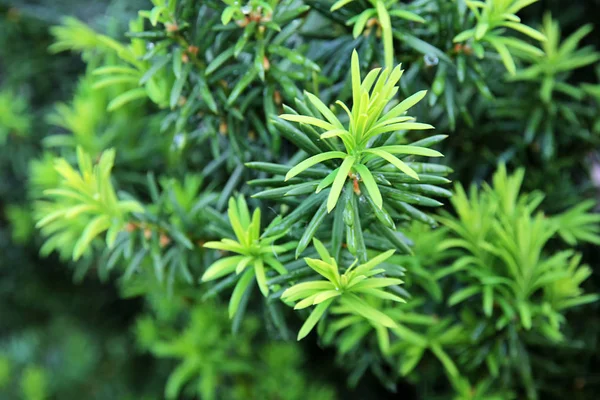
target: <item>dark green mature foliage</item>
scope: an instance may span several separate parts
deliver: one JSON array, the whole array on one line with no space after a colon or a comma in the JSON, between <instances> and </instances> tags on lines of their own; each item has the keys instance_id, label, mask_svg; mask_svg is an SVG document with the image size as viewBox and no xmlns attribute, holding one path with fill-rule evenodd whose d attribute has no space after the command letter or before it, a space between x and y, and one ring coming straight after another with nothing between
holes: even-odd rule
<instances>
[{"instance_id":1,"label":"dark green mature foliage","mask_svg":"<svg viewBox=\"0 0 600 400\"><path fill-rule=\"evenodd\" d=\"M562 397L574 390L584 398L595 393L590 368L600 336L600 319L585 317L597 309L598 281L593 278L600 233L593 195L597 184L591 177L597 161L599 95L593 69L600 57L591 40L592 26L578 23L585 13L558 15L552 2L525 0L346 1L310 0L225 1L152 0L115 29L99 28L69 15L50 28L49 60L66 60L69 52L81 56L82 70L66 97L33 100L14 67L6 68L0 92L0 142L9 180L29 177L20 194L7 197L4 214L11 223L13 242L34 244L45 257L56 253L78 278L116 284L122 297L140 299L146 310L132 330L140 349L155 359L155 382L121 395L205 399L264 398L336 398L336 391L327 382L335 361L347 386L370 385L356 396L377 396L379 385L391 392L409 390L419 398L493 399ZM32 398L67 395L49 382L70 386L68 378L50 378L43 365L19 364L22 387L4 384L18 353L1 344L7 355L0 359L0 388ZM318 374L294 338L313 354L326 353L328 374ZM76 344L80 325L68 319L39 329L71 331ZM11 29L17 8L8 10L5 30ZM99 363L90 349L89 370Z\"/></svg>"}]
</instances>

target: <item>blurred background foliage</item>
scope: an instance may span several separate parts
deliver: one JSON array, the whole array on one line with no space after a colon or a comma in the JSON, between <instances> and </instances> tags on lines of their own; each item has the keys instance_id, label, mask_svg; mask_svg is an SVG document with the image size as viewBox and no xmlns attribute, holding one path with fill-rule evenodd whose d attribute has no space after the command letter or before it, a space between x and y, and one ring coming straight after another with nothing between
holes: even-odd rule
<instances>
[{"instance_id":1,"label":"blurred background foliage","mask_svg":"<svg viewBox=\"0 0 600 400\"><path fill-rule=\"evenodd\" d=\"M49 53L64 16L74 16L95 30L124 43L139 10L152 8L148 1L20 1L0 0L0 397L10 399L146 399L171 398L234 399L369 398L462 399L519 398L534 386L542 399L595 399L600 388L600 309L598 303L571 310L560 334L570 339L550 346L534 332L517 331L515 338L490 335L484 349L500 354L527 343L530 370L535 371L535 383L529 382L531 371L512 371L502 376L505 385L492 384L477 368L489 362L468 351L463 335L486 335L475 314L448 310L443 294L457 290L437 270L459 254L439 246L452 235L446 228L434 230L415 222L407 235L414 243L415 256L397 255L397 261L416 273L402 277L416 302L400 309L411 316L411 307L435 316L444 315L449 318L408 321L402 326L439 344L436 348L412 344L410 351L400 345L389 350L403 356L399 369L407 374L420 362L416 371L395 385L387 379L390 366L374 355L381 344L369 333L372 328L364 323L338 335L341 351L318 347L316 337L299 343L269 339L266 331L278 331L276 327L263 325L259 306L246 316L233 336L224 304L207 302L192 288L176 283L177 296L170 297L154 280L139 276L126 284L91 258L76 264L70 261L72 248L39 256L44 240L35 228L36 217L32 201L42 189L57 187L60 178L53 168L54 158L46 151L50 147L66 157L73 155L61 149L79 146L94 158L109 146L130 150L119 153L118 182L129 188L147 184L139 177L149 171L157 172L157 195L165 198L175 185L183 209L190 214L200 192L210 200L220 200L199 176L172 181L160 174L167 170L180 177L187 172L178 165L180 140L202 140L195 136L160 140L165 124L177 123L177 115L157 112L158 106L172 108L178 100L144 87L154 104L126 104L110 113L105 110L128 87L126 82L99 92L93 89L98 77L89 72L118 57L88 54L84 63L78 53ZM600 130L600 71L596 49L600 49L600 36L585 27L600 15L600 0L571 3L562 0L542 0L521 11L520 17L550 37L573 42L560 59L551 56L561 48L557 41L543 44L544 54L522 56L524 68L508 79L502 62L488 68L484 83L470 75L462 79L445 60L416 38L446 49L456 29L449 21L437 20L435 29L446 34L434 37L420 24L395 30L392 40L404 46L396 59L405 63L404 94L431 87L419 110L419 121L434 122L438 132L452 135L441 146L445 164L455 169L450 178L466 187L490 180L500 160L510 169L525 167L522 192L542 191L546 196L539 208L549 215L557 215L588 198L597 199L600 188L600 154L597 147ZM355 43L347 31L326 52L308 44L306 52L338 86L320 93L322 99L332 99L345 90L339 78L341 66L323 61L336 57L333 50L358 44L361 54L382 52L372 41L374 36L361 35ZM312 16L315 26L329 23L323 15L338 22L332 32L314 32L315 43L332 39L351 16L372 8L371 2L353 2L338 15L327 14L331 2L305 1L323 14ZM578 243L582 263L591 266L591 275L582 285L586 293L600 292L598 243ZM440 351L461 363L478 382L452 379L452 387L442 382L452 371L453 362L440 364ZM557 253L570 239L568 227L547 243ZM189 229L177 209L167 210L169 227ZM466 328L450 340L442 335L458 319ZM417 14L429 15L427 1L408 2ZM497 106L490 110L483 106L480 93L492 93ZM150 242L142 228L153 221L140 220L136 243ZM337 331L323 334L323 344L335 342ZM311 64L304 63L298 76L312 76ZM147 213L160 216L166 211L157 205ZM451 108L457 98L469 111ZM547 68L548 62L563 62L563 68ZM345 384L353 379L360 384L351 391ZM356 351L357 342L366 349L364 358ZM283 93L289 105L297 93ZM384 54L374 54L373 59L385 62ZM202 164L191 154L190 166ZM202 231L195 239L216 234ZM426 297L438 300L422 307ZM446 212L453 213L452 204L446 204ZM452 2L435 2L450 8ZM482 277L464 276L465 281ZM148 145L135 146L141 139Z\"/></svg>"}]
</instances>

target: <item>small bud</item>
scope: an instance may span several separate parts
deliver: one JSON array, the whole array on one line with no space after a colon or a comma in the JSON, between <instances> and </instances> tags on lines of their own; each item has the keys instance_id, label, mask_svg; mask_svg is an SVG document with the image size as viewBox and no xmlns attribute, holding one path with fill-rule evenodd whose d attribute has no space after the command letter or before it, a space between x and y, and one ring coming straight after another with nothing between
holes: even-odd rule
<instances>
[{"instance_id":1,"label":"small bud","mask_svg":"<svg viewBox=\"0 0 600 400\"><path fill-rule=\"evenodd\" d=\"M189 57L187 53L182 53L181 56L182 63L188 63L189 61Z\"/></svg>"},{"instance_id":2,"label":"small bud","mask_svg":"<svg viewBox=\"0 0 600 400\"><path fill-rule=\"evenodd\" d=\"M353 190L356 195L361 195L361 191L359 185L358 179L355 178L353 181Z\"/></svg>"},{"instance_id":3,"label":"small bud","mask_svg":"<svg viewBox=\"0 0 600 400\"><path fill-rule=\"evenodd\" d=\"M187 98L183 96L180 96L180 97L177 104L180 106L184 106L187 102Z\"/></svg>"},{"instance_id":4,"label":"small bud","mask_svg":"<svg viewBox=\"0 0 600 400\"><path fill-rule=\"evenodd\" d=\"M266 14L262 17L261 21L264 22L270 22L272 19L272 13L270 12Z\"/></svg>"},{"instance_id":5,"label":"small bud","mask_svg":"<svg viewBox=\"0 0 600 400\"><path fill-rule=\"evenodd\" d=\"M163 233L161 233L159 240L159 244L161 248L162 248L168 245L171 241L171 240L168 236Z\"/></svg>"},{"instance_id":6,"label":"small bud","mask_svg":"<svg viewBox=\"0 0 600 400\"><path fill-rule=\"evenodd\" d=\"M236 25L237 25L242 28L245 28L249 23L250 22L248 18L246 17L243 19L235 21Z\"/></svg>"},{"instance_id":7,"label":"small bud","mask_svg":"<svg viewBox=\"0 0 600 400\"><path fill-rule=\"evenodd\" d=\"M377 18L371 18L367 21L366 26L367 28L371 28L378 25L378 21Z\"/></svg>"},{"instance_id":8,"label":"small bud","mask_svg":"<svg viewBox=\"0 0 600 400\"><path fill-rule=\"evenodd\" d=\"M255 141L257 137L256 133L254 131L250 130L248 133L248 136L251 141Z\"/></svg>"},{"instance_id":9,"label":"small bud","mask_svg":"<svg viewBox=\"0 0 600 400\"><path fill-rule=\"evenodd\" d=\"M220 122L219 129L219 133L222 135L227 135L228 131L228 126L227 124L224 120Z\"/></svg>"},{"instance_id":10,"label":"small bud","mask_svg":"<svg viewBox=\"0 0 600 400\"><path fill-rule=\"evenodd\" d=\"M263 67L265 71L268 71L270 68L270 63L267 57L263 57Z\"/></svg>"},{"instance_id":11,"label":"small bud","mask_svg":"<svg viewBox=\"0 0 600 400\"><path fill-rule=\"evenodd\" d=\"M276 90L274 93L274 101L277 105L281 105L282 103L282 98L280 92Z\"/></svg>"},{"instance_id":12,"label":"small bud","mask_svg":"<svg viewBox=\"0 0 600 400\"><path fill-rule=\"evenodd\" d=\"M147 240L151 238L152 234L152 232L149 228L145 228L143 232L144 238L147 239Z\"/></svg>"},{"instance_id":13,"label":"small bud","mask_svg":"<svg viewBox=\"0 0 600 400\"><path fill-rule=\"evenodd\" d=\"M196 46L191 45L187 48L187 52L193 55L197 55L199 51L199 48Z\"/></svg>"},{"instance_id":14,"label":"small bud","mask_svg":"<svg viewBox=\"0 0 600 400\"><path fill-rule=\"evenodd\" d=\"M176 32L179 30L179 26L175 23L165 23L166 31L170 33Z\"/></svg>"}]
</instances>

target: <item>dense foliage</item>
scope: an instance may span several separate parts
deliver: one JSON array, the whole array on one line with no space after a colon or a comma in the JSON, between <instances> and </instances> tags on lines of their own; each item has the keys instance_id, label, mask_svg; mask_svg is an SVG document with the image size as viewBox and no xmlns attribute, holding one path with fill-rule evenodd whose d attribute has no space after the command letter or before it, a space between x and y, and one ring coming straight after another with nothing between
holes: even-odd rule
<instances>
[{"instance_id":1,"label":"dense foliage","mask_svg":"<svg viewBox=\"0 0 600 400\"><path fill-rule=\"evenodd\" d=\"M0 216L9 223L0 229L1 265L0 394L13 398L116 398L287 399L382 398L393 393L419 399L594 398L598 388L600 329L597 263L600 240L600 214L595 213L599 179L600 46L588 22L599 4L565 6L557 1L519 0L248 0L156 0L97 2L63 10L56 3L0 5Z\"/></svg>"}]
</instances>

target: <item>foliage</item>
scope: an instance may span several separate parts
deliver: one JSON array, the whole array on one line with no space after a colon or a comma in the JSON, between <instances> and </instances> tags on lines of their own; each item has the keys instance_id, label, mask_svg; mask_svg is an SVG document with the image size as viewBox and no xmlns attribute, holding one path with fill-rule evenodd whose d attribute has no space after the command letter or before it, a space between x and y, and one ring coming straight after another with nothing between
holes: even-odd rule
<instances>
[{"instance_id":1,"label":"foliage","mask_svg":"<svg viewBox=\"0 0 600 400\"><path fill-rule=\"evenodd\" d=\"M84 254L96 236L106 231L106 245L112 247L120 230L124 228L129 213L144 211L138 202L118 200L110 179L110 172L113 166L115 155L114 150L108 150L102 154L96 166L92 166L92 160L82 149L78 147L77 155L80 172L76 172L66 160L58 159L55 163L55 169L61 176L61 181L56 189L46 189L43 194L54 200L38 202L37 206L38 222L36 226L44 231L45 235L50 236L41 251L48 253L56 248L63 249L73 242L72 257L75 261Z\"/></svg>"},{"instance_id":2,"label":"foliage","mask_svg":"<svg viewBox=\"0 0 600 400\"><path fill-rule=\"evenodd\" d=\"M366 26L371 30L374 24L378 25L377 30L381 30L381 34L383 41L385 64L386 68L392 68L394 59L393 38L393 29L391 18L392 16L409 21L424 23L425 21L422 17L415 13L399 7L391 8L400 1L396 0L388 1L380 0L369 0L371 7L354 16L347 21L347 25L354 25L352 33L355 39L364 31ZM335 11L354 1L355 0L337 0L331 7L331 11Z\"/></svg>"},{"instance_id":3,"label":"foliage","mask_svg":"<svg viewBox=\"0 0 600 400\"><path fill-rule=\"evenodd\" d=\"M136 335L142 347L159 358L174 358L181 361L171 373L165 385L165 399L181 398L183 393L196 394L206 399L233 399L244 398L287 399L291 400L303 398L308 395L312 398L325 400L336 398L335 393L332 389L318 382L309 381L303 374L297 372L297 368L303 364L299 348L290 343L257 343L256 339L260 323L252 317L243 322L239 332L234 337L229 331L229 324L223 308L207 303L195 305L189 315L189 320L182 330L174 330L168 320L177 315L177 307L168 314L158 319L150 315L139 317L136 326ZM285 384L286 390L282 393L280 384Z\"/></svg>"},{"instance_id":4,"label":"foliage","mask_svg":"<svg viewBox=\"0 0 600 400\"><path fill-rule=\"evenodd\" d=\"M482 318L495 322L483 325L477 340L490 346L473 360L475 365L484 361L491 376L502 376L504 369L515 369L520 374L529 397L535 397L535 389L531 380L532 369L526 356L518 365L510 363L502 356L502 349L507 348L510 352L527 351L525 345L533 343L551 343L565 340L561 327L565 324L565 309L599 300L597 294L584 295L581 286L591 274L590 267L581 263L581 255L570 249L550 251L550 240L557 236L564 237L571 246L576 239L597 243L599 239L596 215L586 213L592 204L582 204L555 216L547 216L536 210L544 198L541 193L519 194L524 175L524 169L517 170L513 175L508 175L505 166L501 165L489 185L480 192L472 185L468 193L458 184L452 201L457 217L446 214L438 219L453 233L439 244L446 249L459 248L462 253L445 274L451 271L463 284L447 298L448 305L453 307L466 303L479 302L478 313L471 308L464 318L478 325L477 319Z\"/></svg>"},{"instance_id":5,"label":"foliage","mask_svg":"<svg viewBox=\"0 0 600 400\"><path fill-rule=\"evenodd\" d=\"M327 280L311 281L296 284L282 293L282 300L286 302L298 301L293 309L302 309L313 305L317 305L298 333L298 341L306 336L335 301L348 310L353 314L366 318L377 327L395 328L393 320L370 305L368 299L373 298L403 302L405 301L394 294L384 291L384 288L403 283L400 279L392 278L374 277L386 271L380 268L374 269L391 256L395 250L390 250L375 257L366 263L356 265L357 260L340 275L338 265L321 242L315 239L314 244L322 259L315 259L305 258L306 263L316 272Z\"/></svg>"},{"instance_id":6,"label":"foliage","mask_svg":"<svg viewBox=\"0 0 600 400\"><path fill-rule=\"evenodd\" d=\"M18 136L23 136L30 130L30 121L27 115L27 103L23 97L19 97L7 90L2 90L0 93L0 117L0 144L5 144L8 135L12 134Z\"/></svg>"},{"instance_id":7,"label":"foliage","mask_svg":"<svg viewBox=\"0 0 600 400\"><path fill-rule=\"evenodd\" d=\"M325 0L232 1L152 0L151 4L78 2L67 15L56 4L0 6L0 219L0 233L2 314L10 328L0 336L0 395L35 398L187 398L385 398L395 391L408 398L456 399L593 397L600 329L595 268L600 234L596 208L600 97L593 76L598 42L587 22L595 9L589 4L573 7L532 0L337 1ZM64 285L63 263L71 267L79 285ZM453 192L444 186L456 180Z\"/></svg>"},{"instance_id":8,"label":"foliage","mask_svg":"<svg viewBox=\"0 0 600 400\"><path fill-rule=\"evenodd\" d=\"M266 265L281 275L288 273L286 269L274 256L282 254L289 248L291 244L274 245L273 241L278 240L278 236L260 237L260 228L261 216L260 209L255 209L251 218L245 198L241 196L236 200L232 197L229 202L228 216L238 242L228 239L223 239L219 242L207 242L202 247L237 253L238 255L220 259L208 267L200 280L209 281L220 278L233 272L241 276L233 291L229 305L229 313L230 319L235 315L246 292L255 279L263 296L268 296L269 290L267 284ZM292 247L296 244L292 242Z\"/></svg>"},{"instance_id":9,"label":"foliage","mask_svg":"<svg viewBox=\"0 0 600 400\"><path fill-rule=\"evenodd\" d=\"M462 42L473 38L472 46L475 53L481 59L484 55L484 49L481 43L487 43L493 46L500 56L505 67L513 76L516 72L516 67L509 48L515 49L530 55L536 55L540 53L538 49L519 39L503 37L500 35L505 27L519 32L544 43L547 39L545 35L527 25L523 24L516 14L523 8L538 1L536 0L495 0L477 1L465 0L465 3L469 8L476 21L475 27L462 32L454 38L454 42Z\"/></svg>"},{"instance_id":10,"label":"foliage","mask_svg":"<svg viewBox=\"0 0 600 400\"><path fill-rule=\"evenodd\" d=\"M407 110L426 95L424 91L411 96L383 115L383 110L398 90L397 83L402 73L398 66L393 71L385 70L379 75L380 70L374 69L361 83L358 55L354 52L352 58L352 79L353 103L351 112L343 102L337 103L348 113L349 127L345 128L336 116L317 97L310 93L305 93L309 100L328 121L324 121L312 117L287 114L279 116L285 120L303 123L321 128L326 131L320 135L320 139L340 138L345 148L345 153L335 150L315 155L294 167L287 172L285 180L289 180L314 165L332 159L343 159L342 164L323 179L316 189L317 193L330 185L332 186L327 202L327 211L331 213L339 198L347 175L353 175L364 182L368 192L376 207L381 210L383 203L382 197L372 172L366 164L370 161L381 158L415 180L419 180L417 173L393 154L398 154L437 157L442 156L439 152L418 146L388 145L395 142L390 140L389 133L401 130L432 129L430 125L413 122L413 118L403 115ZM370 163L373 169L375 163Z\"/></svg>"}]
</instances>

